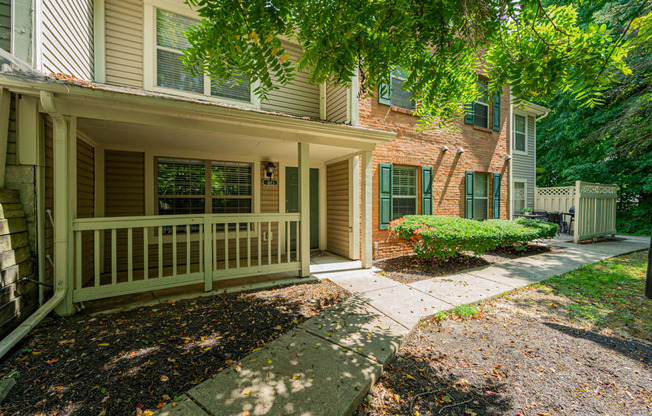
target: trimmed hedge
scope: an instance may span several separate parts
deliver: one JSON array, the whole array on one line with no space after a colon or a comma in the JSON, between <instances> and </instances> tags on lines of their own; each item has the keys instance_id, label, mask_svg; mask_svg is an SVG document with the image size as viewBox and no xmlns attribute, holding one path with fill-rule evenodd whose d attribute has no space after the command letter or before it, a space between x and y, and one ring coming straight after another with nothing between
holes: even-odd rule
<instances>
[{"instance_id":1,"label":"trimmed hedge","mask_svg":"<svg viewBox=\"0 0 652 416\"><path fill-rule=\"evenodd\" d=\"M434 216L421 216L415 215L395 220L390 223L390 230L398 236L412 242L414 251L419 257L432 258L440 260L459 256L463 251L472 252L476 255L482 255L488 251L503 247L517 247L535 239L552 238L556 236L558 225L533 219L520 218L513 220L495 220L479 221L454 217Z\"/></svg>"}]
</instances>

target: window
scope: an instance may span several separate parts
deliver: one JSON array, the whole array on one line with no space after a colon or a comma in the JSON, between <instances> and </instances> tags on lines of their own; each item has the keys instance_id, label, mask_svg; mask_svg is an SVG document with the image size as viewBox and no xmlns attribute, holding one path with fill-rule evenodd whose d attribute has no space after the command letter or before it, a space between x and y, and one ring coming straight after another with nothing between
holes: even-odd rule
<instances>
[{"instance_id":1,"label":"window","mask_svg":"<svg viewBox=\"0 0 652 416\"><path fill-rule=\"evenodd\" d=\"M483 220L488 219L489 215L489 174L485 173L478 173L476 172L474 176L474 190L473 194L474 202L473 218L477 220Z\"/></svg>"},{"instance_id":2,"label":"window","mask_svg":"<svg viewBox=\"0 0 652 416\"><path fill-rule=\"evenodd\" d=\"M526 137L526 120L525 116L514 114L514 131L513 146L514 150L523 152L527 152Z\"/></svg>"},{"instance_id":3,"label":"window","mask_svg":"<svg viewBox=\"0 0 652 416\"><path fill-rule=\"evenodd\" d=\"M416 101L412 92L403 88L404 83L408 76L409 75L400 69L395 69L390 76L390 85L385 84L381 85L380 90L379 103L409 110L416 110Z\"/></svg>"},{"instance_id":4,"label":"window","mask_svg":"<svg viewBox=\"0 0 652 416\"><path fill-rule=\"evenodd\" d=\"M417 183L418 179L416 167L400 166L394 166L392 181L393 189L392 198L393 202L392 207L392 219L402 218L407 215L413 215L417 214Z\"/></svg>"},{"instance_id":5,"label":"window","mask_svg":"<svg viewBox=\"0 0 652 416\"><path fill-rule=\"evenodd\" d=\"M156 86L190 93L217 97L244 102L251 102L251 89L250 82L243 76L236 74L230 80L220 80L212 79L200 72L194 75L190 70L185 67L182 61L183 51L190 46L185 35L186 31L199 21L184 16L160 9L156 9L156 43L155 72Z\"/></svg>"},{"instance_id":6,"label":"window","mask_svg":"<svg viewBox=\"0 0 652 416\"><path fill-rule=\"evenodd\" d=\"M513 186L514 197L513 200L513 205L514 213L520 214L526 206L526 181L521 181L515 180Z\"/></svg>"},{"instance_id":7,"label":"window","mask_svg":"<svg viewBox=\"0 0 652 416\"><path fill-rule=\"evenodd\" d=\"M487 81L480 79L478 82L478 87L480 92L480 96L473 105L474 125L480 127L485 128L489 128L489 108L487 91L488 89Z\"/></svg>"},{"instance_id":8,"label":"window","mask_svg":"<svg viewBox=\"0 0 652 416\"><path fill-rule=\"evenodd\" d=\"M252 165L245 163L165 158L157 158L157 196L158 214L163 215L217 213L231 214L236 213L252 213Z\"/></svg>"}]
</instances>

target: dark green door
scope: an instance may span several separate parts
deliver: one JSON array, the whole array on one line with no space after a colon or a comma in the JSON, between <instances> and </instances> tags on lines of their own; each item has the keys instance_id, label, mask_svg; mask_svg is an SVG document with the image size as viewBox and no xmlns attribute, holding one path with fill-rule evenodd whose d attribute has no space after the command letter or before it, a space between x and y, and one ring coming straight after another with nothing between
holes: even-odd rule
<instances>
[{"instance_id":1,"label":"dark green door","mask_svg":"<svg viewBox=\"0 0 652 416\"><path fill-rule=\"evenodd\" d=\"M310 248L319 248L319 168L310 168ZM286 213L299 213L299 200L298 167L286 167L285 177L286 209ZM295 250L296 244L296 225L291 228L291 248Z\"/></svg>"}]
</instances>

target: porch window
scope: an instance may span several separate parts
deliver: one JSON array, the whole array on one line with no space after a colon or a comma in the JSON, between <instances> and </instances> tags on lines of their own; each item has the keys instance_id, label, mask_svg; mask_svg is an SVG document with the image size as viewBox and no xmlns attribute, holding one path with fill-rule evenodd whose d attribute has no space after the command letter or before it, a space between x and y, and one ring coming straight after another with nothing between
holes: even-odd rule
<instances>
[{"instance_id":1,"label":"porch window","mask_svg":"<svg viewBox=\"0 0 652 416\"><path fill-rule=\"evenodd\" d=\"M197 20L174 13L156 8L156 86L198 94L223 98L247 103L251 101L251 88L249 80L245 77L236 73L231 79L224 80L212 79L198 71L195 75L182 63L183 51L190 46L185 34L189 28L197 24Z\"/></svg>"},{"instance_id":2,"label":"porch window","mask_svg":"<svg viewBox=\"0 0 652 416\"><path fill-rule=\"evenodd\" d=\"M489 216L489 174L476 172L474 176L474 203L473 218L477 220L486 220Z\"/></svg>"},{"instance_id":3,"label":"porch window","mask_svg":"<svg viewBox=\"0 0 652 416\"><path fill-rule=\"evenodd\" d=\"M489 108L487 91L488 89L487 81L482 79L478 79L478 87L480 91L480 96L477 100L473 105L474 125L484 128L489 128Z\"/></svg>"},{"instance_id":4,"label":"porch window","mask_svg":"<svg viewBox=\"0 0 652 416\"><path fill-rule=\"evenodd\" d=\"M219 213L223 214L252 213L252 165L247 163L167 158L157 158L157 198L159 215Z\"/></svg>"},{"instance_id":5,"label":"porch window","mask_svg":"<svg viewBox=\"0 0 652 416\"><path fill-rule=\"evenodd\" d=\"M526 185L525 181L514 181L514 196L513 205L514 213L520 214L526 206Z\"/></svg>"},{"instance_id":6,"label":"porch window","mask_svg":"<svg viewBox=\"0 0 652 416\"><path fill-rule=\"evenodd\" d=\"M393 184L392 195L393 204L392 213L392 219L396 219L404 217L407 215L417 215L417 181L418 179L416 167L402 166L394 166L393 169L392 186Z\"/></svg>"},{"instance_id":7,"label":"porch window","mask_svg":"<svg viewBox=\"0 0 652 416\"><path fill-rule=\"evenodd\" d=\"M525 152L527 151L526 138L526 119L523 115L514 114L514 141L513 146L515 151Z\"/></svg>"}]
</instances>

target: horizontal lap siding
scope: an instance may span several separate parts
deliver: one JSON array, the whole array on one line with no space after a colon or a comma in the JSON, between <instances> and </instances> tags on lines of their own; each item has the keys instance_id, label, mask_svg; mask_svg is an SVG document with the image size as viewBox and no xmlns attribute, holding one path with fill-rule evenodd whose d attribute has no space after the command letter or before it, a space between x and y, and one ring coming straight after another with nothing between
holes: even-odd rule
<instances>
[{"instance_id":1,"label":"horizontal lap siding","mask_svg":"<svg viewBox=\"0 0 652 416\"><path fill-rule=\"evenodd\" d=\"M512 163L513 175L513 180L523 179L527 179L527 185L526 206L534 209L534 191L536 184L536 171L535 148L536 144L535 131L535 118L532 116L527 116L527 148L528 154L524 155L516 153L513 153Z\"/></svg>"},{"instance_id":2,"label":"horizontal lap siding","mask_svg":"<svg viewBox=\"0 0 652 416\"><path fill-rule=\"evenodd\" d=\"M349 161L344 161L327 166L327 250L345 257L349 257L349 246L350 242L349 223Z\"/></svg>"},{"instance_id":3,"label":"horizontal lap siding","mask_svg":"<svg viewBox=\"0 0 652 416\"><path fill-rule=\"evenodd\" d=\"M143 28L144 24L143 15L143 0L106 0L105 6L106 72L106 83L143 88Z\"/></svg>"},{"instance_id":4,"label":"horizontal lap siding","mask_svg":"<svg viewBox=\"0 0 652 416\"><path fill-rule=\"evenodd\" d=\"M11 38L11 0L0 0L0 48L10 52Z\"/></svg>"},{"instance_id":5,"label":"horizontal lap siding","mask_svg":"<svg viewBox=\"0 0 652 416\"><path fill-rule=\"evenodd\" d=\"M335 87L329 85L327 88L327 98L326 102L327 112L327 120L334 122L343 123L347 120L347 89L343 87Z\"/></svg>"},{"instance_id":6,"label":"horizontal lap siding","mask_svg":"<svg viewBox=\"0 0 652 416\"><path fill-rule=\"evenodd\" d=\"M84 80L92 80L94 75L93 36L93 0L45 0L43 4L43 68L45 72L60 73L71 75Z\"/></svg>"},{"instance_id":7,"label":"horizontal lap siding","mask_svg":"<svg viewBox=\"0 0 652 416\"><path fill-rule=\"evenodd\" d=\"M52 119L48 116L45 120L45 160L46 164L45 173L45 209L50 211L53 219L54 217L54 207L53 152L53 124ZM50 256L50 259L54 260L54 236L53 225L46 213L45 228L44 226L45 236L45 256ZM53 283L53 274L54 270L50 261L45 261L44 267L45 271L45 282L49 284Z\"/></svg>"},{"instance_id":8,"label":"horizontal lap siding","mask_svg":"<svg viewBox=\"0 0 652 416\"><path fill-rule=\"evenodd\" d=\"M319 118L319 86L308 83L309 76L307 72L297 71L294 80L289 84L278 90L274 90L269 93L269 99L261 103L261 109L266 110L280 112L289 114ZM292 62L296 63L302 52L299 46L283 42L283 45Z\"/></svg>"},{"instance_id":9,"label":"horizontal lap siding","mask_svg":"<svg viewBox=\"0 0 652 416\"><path fill-rule=\"evenodd\" d=\"M93 218L95 215L95 162L94 147L80 140L78 140L77 145L77 218ZM91 278L94 270L93 264L94 258L93 231L85 231L83 234L82 257L82 275L84 279Z\"/></svg>"}]
</instances>

